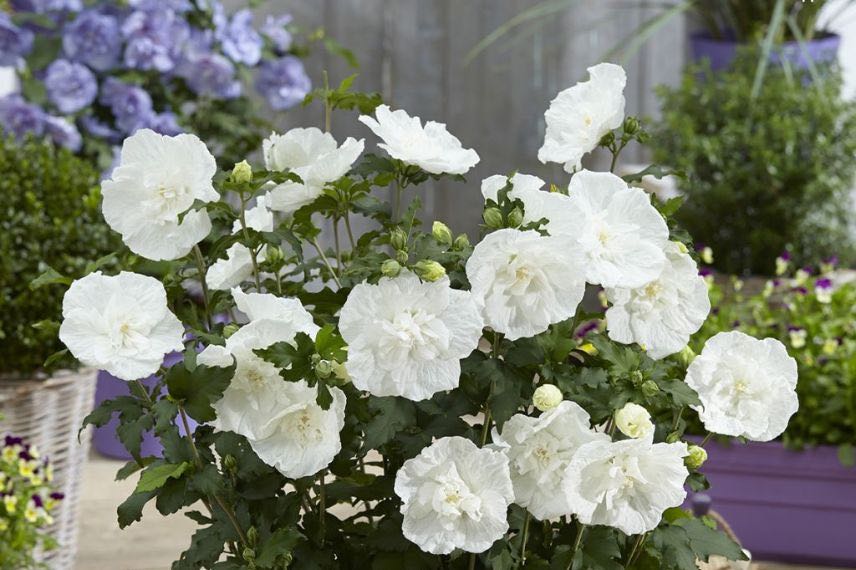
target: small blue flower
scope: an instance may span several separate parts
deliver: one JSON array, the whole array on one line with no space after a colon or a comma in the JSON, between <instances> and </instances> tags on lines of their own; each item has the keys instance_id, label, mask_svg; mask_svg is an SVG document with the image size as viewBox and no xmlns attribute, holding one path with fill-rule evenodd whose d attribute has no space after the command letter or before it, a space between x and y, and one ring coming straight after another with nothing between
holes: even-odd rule
<instances>
[{"instance_id":1,"label":"small blue flower","mask_svg":"<svg viewBox=\"0 0 856 570\"><path fill-rule=\"evenodd\" d=\"M5 12L0 12L0 66L16 66L21 57L29 53L32 47L34 37L32 32L14 24Z\"/></svg>"},{"instance_id":2,"label":"small blue flower","mask_svg":"<svg viewBox=\"0 0 856 570\"><path fill-rule=\"evenodd\" d=\"M241 63L251 66L255 66L261 58L263 43L262 36L252 27L252 20L253 16L250 10L244 9L235 13L226 26L217 31L217 36L225 55L237 63Z\"/></svg>"},{"instance_id":3,"label":"small blue flower","mask_svg":"<svg viewBox=\"0 0 856 570\"><path fill-rule=\"evenodd\" d=\"M47 116L45 119L45 131L55 144L65 147L73 152L77 152L82 147L82 138L80 133L74 125L63 118L59 117Z\"/></svg>"},{"instance_id":4,"label":"small blue flower","mask_svg":"<svg viewBox=\"0 0 856 570\"><path fill-rule=\"evenodd\" d=\"M8 133L13 135L17 138L21 138L28 134L40 137L45 131L45 113L40 107L26 102L17 94L0 98L0 126Z\"/></svg>"},{"instance_id":5,"label":"small blue flower","mask_svg":"<svg viewBox=\"0 0 856 570\"><path fill-rule=\"evenodd\" d=\"M44 81L48 97L61 113L67 114L75 112L89 105L94 101L97 94L97 82L95 76L86 66L63 59L57 59L47 69Z\"/></svg>"},{"instance_id":6,"label":"small blue flower","mask_svg":"<svg viewBox=\"0 0 856 570\"><path fill-rule=\"evenodd\" d=\"M277 53L284 54L291 48L293 38L287 27L292 21L292 16L286 13L285 15L275 16L268 15L261 29L262 34L269 39Z\"/></svg>"},{"instance_id":7,"label":"small blue flower","mask_svg":"<svg viewBox=\"0 0 856 570\"><path fill-rule=\"evenodd\" d=\"M189 58L182 67L181 74L185 79L189 87L197 94L223 99L229 99L237 97L241 94L241 86L235 76L235 68L231 61L221 55L214 53L201 53Z\"/></svg>"},{"instance_id":8,"label":"small blue flower","mask_svg":"<svg viewBox=\"0 0 856 570\"><path fill-rule=\"evenodd\" d=\"M153 113L153 105L151 97L145 90L137 86L126 84L111 77L106 80L102 88L101 94L99 99L101 103L110 108L115 118L115 124L123 133L130 134L150 123Z\"/></svg>"},{"instance_id":9,"label":"small blue flower","mask_svg":"<svg viewBox=\"0 0 856 570\"><path fill-rule=\"evenodd\" d=\"M163 72L171 71L178 63L185 45L190 37L190 27L184 19L174 11L169 9L139 11L132 12L122 24L122 33L127 40L124 61L127 66L136 69L152 69Z\"/></svg>"},{"instance_id":10,"label":"small blue flower","mask_svg":"<svg viewBox=\"0 0 856 570\"><path fill-rule=\"evenodd\" d=\"M160 134L170 136L174 136L184 132L180 125L178 123L176 115L171 112L163 112L152 116L146 126L150 129Z\"/></svg>"},{"instance_id":11,"label":"small blue flower","mask_svg":"<svg viewBox=\"0 0 856 570\"><path fill-rule=\"evenodd\" d=\"M311 90L311 81L306 73L302 61L295 56L286 56L262 63L256 81L256 88L267 100L270 106L276 110L284 110L299 104Z\"/></svg>"},{"instance_id":12,"label":"small blue flower","mask_svg":"<svg viewBox=\"0 0 856 570\"><path fill-rule=\"evenodd\" d=\"M94 10L88 10L80 13L75 20L66 26L63 36L63 49L65 54L69 59L81 62L98 71L105 71L116 65L121 46L121 39L117 20L112 16L104 14Z\"/></svg>"}]
</instances>

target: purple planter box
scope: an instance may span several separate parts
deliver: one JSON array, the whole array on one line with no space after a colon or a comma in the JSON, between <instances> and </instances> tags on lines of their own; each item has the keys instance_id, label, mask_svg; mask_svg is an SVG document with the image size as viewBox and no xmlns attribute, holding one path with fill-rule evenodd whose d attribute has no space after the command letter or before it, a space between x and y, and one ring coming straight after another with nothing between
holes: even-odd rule
<instances>
[{"instance_id":1,"label":"purple planter box","mask_svg":"<svg viewBox=\"0 0 856 570\"><path fill-rule=\"evenodd\" d=\"M837 57L841 40L840 36L832 34L807 41L803 47L797 42L786 42L782 44L771 55L771 60L775 62L782 58L798 69L807 69L809 61L821 63L834 61ZM720 40L711 38L703 33L691 35L690 42L690 50L694 61L709 59L712 71L727 69L731 64L741 43L733 40Z\"/></svg>"},{"instance_id":2,"label":"purple planter box","mask_svg":"<svg viewBox=\"0 0 856 570\"><path fill-rule=\"evenodd\" d=\"M779 442L723 445L711 442L705 446L710 457L702 469L712 485L707 493L712 499L712 508L721 514L734 529L736 534L755 559L849 567L856 567L856 468L843 467L838 460L836 447L824 446L800 452L788 451Z\"/></svg>"}]
</instances>

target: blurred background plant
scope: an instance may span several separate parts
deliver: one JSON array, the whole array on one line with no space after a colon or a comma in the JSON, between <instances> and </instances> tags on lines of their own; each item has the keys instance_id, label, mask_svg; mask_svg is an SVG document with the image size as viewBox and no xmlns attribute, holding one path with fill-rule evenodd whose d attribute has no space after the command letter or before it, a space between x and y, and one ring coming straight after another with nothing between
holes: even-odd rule
<instances>
[{"instance_id":1,"label":"blurred background plant","mask_svg":"<svg viewBox=\"0 0 856 570\"><path fill-rule=\"evenodd\" d=\"M852 229L853 202L850 193L856 170L856 103L840 98L841 78L836 65L815 66L821 77L812 79L808 71L782 66L771 67L764 76L761 89L753 96L758 51L747 47L729 69L713 73L706 62L688 67L679 86L659 88L664 117L657 135L652 138L655 159L687 175L677 184L687 199L678 216L691 234L717 252L716 269L730 273L771 275L776 254L789 247L798 261L806 262L836 254L849 263L853 258Z\"/></svg>"},{"instance_id":2,"label":"blurred background plant","mask_svg":"<svg viewBox=\"0 0 856 570\"><path fill-rule=\"evenodd\" d=\"M269 16L256 28L249 8L228 15L219 0L131 0L127 2L66 0L49 2L41 0L10 0L0 16L0 64L17 67L21 92L0 99L0 120L5 129L18 137L28 134L44 136L96 162L102 170L112 165L116 145L140 127L171 135L184 131L194 132L211 144L213 153L227 165L255 149L258 140L272 130L265 107L246 88L252 84L271 110L281 111L299 104L312 87L302 62L311 45L319 43L354 64L352 55L319 30L307 34L295 26L288 14Z\"/></svg>"},{"instance_id":3,"label":"blurred background plant","mask_svg":"<svg viewBox=\"0 0 856 570\"><path fill-rule=\"evenodd\" d=\"M92 165L65 149L55 147L49 142L28 137L19 142L7 137L0 141L0 277L0 374L27 376L41 369L47 358L62 349L55 326L44 324L59 321L64 288L51 283L51 279L42 279L43 286L32 290L30 283L44 273L55 274L58 282L63 282L59 275L83 275L93 269L92 260L109 261L103 258L121 245L103 222L100 211L99 173ZM64 356L54 360L48 368L67 366L75 361Z\"/></svg>"},{"instance_id":4,"label":"blurred background plant","mask_svg":"<svg viewBox=\"0 0 856 570\"><path fill-rule=\"evenodd\" d=\"M853 435L856 431L856 320L853 315L856 304L856 273L836 270L838 259L833 257L814 267L802 267L793 263L790 252L776 258L778 277L766 281L755 279L743 281L735 277L724 280L709 280L712 312L700 331L693 338L691 346L698 353L708 338L721 331L738 330L754 335L777 338L787 346L789 354L797 360L799 375L797 390L800 403L799 411L792 418L781 439L787 447L797 449L820 445L838 446L841 463L854 466Z\"/></svg>"},{"instance_id":5,"label":"blurred background plant","mask_svg":"<svg viewBox=\"0 0 856 570\"><path fill-rule=\"evenodd\" d=\"M44 529L53 522L52 512L63 496L51 490L53 475L49 459L40 457L39 451L21 438L5 434L0 451L0 570L26 570L43 567L34 557L35 552L55 549L56 543Z\"/></svg>"}]
</instances>

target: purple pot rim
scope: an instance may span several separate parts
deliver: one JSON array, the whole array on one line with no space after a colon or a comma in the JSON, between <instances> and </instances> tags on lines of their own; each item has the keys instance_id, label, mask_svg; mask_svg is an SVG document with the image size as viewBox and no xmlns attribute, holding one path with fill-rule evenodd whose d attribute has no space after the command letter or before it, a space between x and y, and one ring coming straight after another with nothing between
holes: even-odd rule
<instances>
[{"instance_id":1,"label":"purple pot rim","mask_svg":"<svg viewBox=\"0 0 856 570\"><path fill-rule=\"evenodd\" d=\"M707 44L721 46L735 46L748 45L747 42L740 41L732 39L721 39L712 37L705 31L690 33L690 38L693 43ZM841 37L838 33L824 31L819 35L804 43L811 45L840 45L841 41ZM776 45L787 47L793 47L801 45L799 41L794 40L785 42Z\"/></svg>"}]
</instances>

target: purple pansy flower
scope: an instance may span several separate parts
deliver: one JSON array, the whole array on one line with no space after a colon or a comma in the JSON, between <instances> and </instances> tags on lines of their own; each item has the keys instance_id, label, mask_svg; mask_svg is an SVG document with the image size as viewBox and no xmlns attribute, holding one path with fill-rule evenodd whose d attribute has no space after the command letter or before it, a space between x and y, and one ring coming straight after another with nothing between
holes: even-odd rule
<instances>
[{"instance_id":1,"label":"purple pansy flower","mask_svg":"<svg viewBox=\"0 0 856 570\"><path fill-rule=\"evenodd\" d=\"M805 286L801 286L794 288L795 289L793 290L801 295L807 295L809 291L808 290Z\"/></svg>"},{"instance_id":2,"label":"purple pansy flower","mask_svg":"<svg viewBox=\"0 0 856 570\"><path fill-rule=\"evenodd\" d=\"M73 113L89 105L94 101L97 94L97 82L95 76L86 66L63 59L57 59L47 69L44 81L48 97L61 113Z\"/></svg>"},{"instance_id":3,"label":"purple pansy flower","mask_svg":"<svg viewBox=\"0 0 856 570\"><path fill-rule=\"evenodd\" d=\"M238 97L241 93L241 86L235 76L235 68L231 61L221 55L214 53L203 53L194 56L182 65L181 74L185 79L189 87L197 94L218 98L227 99Z\"/></svg>"},{"instance_id":4,"label":"purple pansy flower","mask_svg":"<svg viewBox=\"0 0 856 570\"><path fill-rule=\"evenodd\" d=\"M262 36L252 27L252 12L247 9L237 11L228 23L217 32L217 38L220 42L223 51L232 61L250 66L255 66L261 58L263 43Z\"/></svg>"},{"instance_id":5,"label":"purple pansy flower","mask_svg":"<svg viewBox=\"0 0 856 570\"><path fill-rule=\"evenodd\" d=\"M832 286L832 280L828 278L818 278L815 283L815 287L818 289L830 289Z\"/></svg>"},{"instance_id":6,"label":"purple pansy flower","mask_svg":"<svg viewBox=\"0 0 856 570\"><path fill-rule=\"evenodd\" d=\"M38 494L34 494L31 498L33 502L37 508L43 508L44 504L42 499Z\"/></svg>"},{"instance_id":7,"label":"purple pansy flower","mask_svg":"<svg viewBox=\"0 0 856 570\"><path fill-rule=\"evenodd\" d=\"M713 270L707 267L703 267L699 269L698 274L703 277L713 276Z\"/></svg>"},{"instance_id":8,"label":"purple pansy flower","mask_svg":"<svg viewBox=\"0 0 856 570\"><path fill-rule=\"evenodd\" d=\"M284 110L299 104L311 90L311 82L305 71L303 64L296 56L285 56L278 59L266 62L261 65L256 82L256 88L267 100L270 106L276 110Z\"/></svg>"},{"instance_id":9,"label":"purple pansy flower","mask_svg":"<svg viewBox=\"0 0 856 570\"><path fill-rule=\"evenodd\" d=\"M582 324L576 331L574 335L577 338L584 338L588 334L593 331L597 330L599 327L599 320L592 320Z\"/></svg>"},{"instance_id":10,"label":"purple pansy flower","mask_svg":"<svg viewBox=\"0 0 856 570\"><path fill-rule=\"evenodd\" d=\"M790 251L785 250L779 255L779 259L783 260L784 261L789 261L791 260L791 256L789 252Z\"/></svg>"},{"instance_id":11,"label":"purple pansy flower","mask_svg":"<svg viewBox=\"0 0 856 570\"><path fill-rule=\"evenodd\" d=\"M10 447L23 444L23 438L9 435L4 436L4 447Z\"/></svg>"},{"instance_id":12,"label":"purple pansy flower","mask_svg":"<svg viewBox=\"0 0 856 570\"><path fill-rule=\"evenodd\" d=\"M153 104L150 95L143 89L137 86L125 84L113 78L108 78L103 85L99 101L110 108L115 118L115 125L126 134L131 134L148 123L151 119L153 114Z\"/></svg>"},{"instance_id":13,"label":"purple pansy flower","mask_svg":"<svg viewBox=\"0 0 856 570\"><path fill-rule=\"evenodd\" d=\"M77 152L82 147L82 137L75 125L60 117L49 116L45 118L45 131L51 138L55 144L65 147L73 152Z\"/></svg>"},{"instance_id":14,"label":"purple pansy flower","mask_svg":"<svg viewBox=\"0 0 856 570\"><path fill-rule=\"evenodd\" d=\"M137 69L152 69L163 72L170 71L177 65L183 49L190 36L190 28L186 21L174 11L169 9L158 10L138 10L128 16L122 26L122 33L127 40L124 56L124 62L129 67Z\"/></svg>"},{"instance_id":15,"label":"purple pansy flower","mask_svg":"<svg viewBox=\"0 0 856 570\"><path fill-rule=\"evenodd\" d=\"M117 62L121 44L121 40L118 23L115 17L91 9L80 13L75 20L66 27L63 36L63 49L66 56L70 59L81 62L98 71L104 71L111 68Z\"/></svg>"},{"instance_id":16,"label":"purple pansy flower","mask_svg":"<svg viewBox=\"0 0 856 570\"><path fill-rule=\"evenodd\" d=\"M40 107L26 102L20 96L12 95L0 98L0 125L6 132L20 138L29 133L39 137L44 133L45 123L45 113Z\"/></svg>"},{"instance_id":17,"label":"purple pansy flower","mask_svg":"<svg viewBox=\"0 0 856 570\"><path fill-rule=\"evenodd\" d=\"M261 29L262 34L270 40L273 45L275 51L280 54L284 54L291 48L292 42L292 36L287 27L292 21L292 16L288 14L276 16L268 15Z\"/></svg>"},{"instance_id":18,"label":"purple pansy flower","mask_svg":"<svg viewBox=\"0 0 856 570\"><path fill-rule=\"evenodd\" d=\"M62 500L66 497L63 493L59 492L51 492L49 496L52 500L57 501Z\"/></svg>"},{"instance_id":19,"label":"purple pansy flower","mask_svg":"<svg viewBox=\"0 0 856 570\"><path fill-rule=\"evenodd\" d=\"M4 12L0 12L0 66L15 66L21 57L25 56L32 48L34 36L32 32L16 25L12 22L8 14Z\"/></svg>"}]
</instances>

